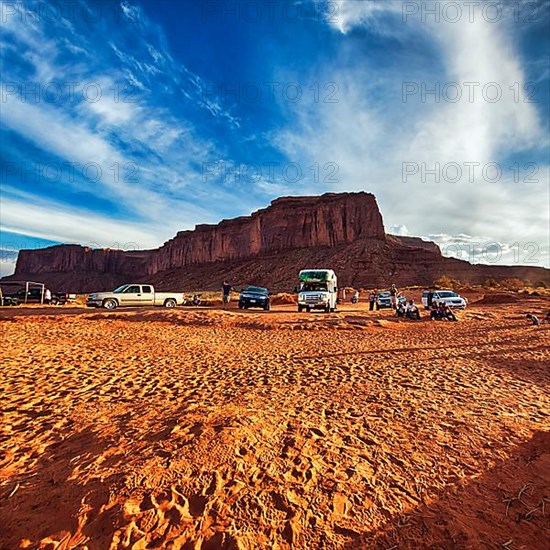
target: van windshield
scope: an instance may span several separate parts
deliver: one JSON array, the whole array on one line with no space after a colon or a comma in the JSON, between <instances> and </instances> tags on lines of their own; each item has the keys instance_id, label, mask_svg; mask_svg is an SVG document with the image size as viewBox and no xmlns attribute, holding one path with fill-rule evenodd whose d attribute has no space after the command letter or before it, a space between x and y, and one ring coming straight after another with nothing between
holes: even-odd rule
<instances>
[{"instance_id":1,"label":"van windshield","mask_svg":"<svg viewBox=\"0 0 550 550\"><path fill-rule=\"evenodd\" d=\"M301 290L304 291L327 291L328 289L327 287L327 283L317 282L310 282L306 283L303 283L302 286Z\"/></svg>"}]
</instances>

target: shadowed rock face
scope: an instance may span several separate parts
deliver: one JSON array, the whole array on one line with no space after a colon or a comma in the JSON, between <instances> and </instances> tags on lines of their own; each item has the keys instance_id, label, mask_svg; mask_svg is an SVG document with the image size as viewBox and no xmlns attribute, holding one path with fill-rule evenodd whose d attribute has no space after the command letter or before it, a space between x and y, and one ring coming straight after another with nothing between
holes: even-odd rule
<instances>
[{"instance_id":1,"label":"shadowed rock face","mask_svg":"<svg viewBox=\"0 0 550 550\"><path fill-rule=\"evenodd\" d=\"M428 285L443 274L469 282L481 282L489 277L501 278L516 277L537 281L548 280L548 270L540 268L493 266L473 266L466 262L443 257L437 245L417 238L386 236L382 218L374 195L362 193L327 194L317 197L284 197L273 201L270 206L249 216L223 221L217 225L199 225L192 231L183 231L156 250L129 251L87 248L76 245L61 245L38 250L24 250L19 252L15 275L7 279L32 279L47 283L55 289L78 292L108 289L129 281L149 281L160 287L172 290L219 288L222 276L238 284L254 283L269 286L278 290L292 289L298 269L313 267L330 267L336 270L342 285L379 286L394 282L399 285L419 284Z\"/></svg>"},{"instance_id":2,"label":"shadowed rock face","mask_svg":"<svg viewBox=\"0 0 550 550\"><path fill-rule=\"evenodd\" d=\"M247 258L296 248L329 247L351 243L359 239L370 238L384 239L385 233L382 218L374 196L366 193L349 194L327 194L320 197L290 197L277 199L267 208L246 217L223 221L217 225L199 225L192 231L179 232L176 237L169 241L154 254L149 273L155 273L184 266Z\"/></svg>"},{"instance_id":3,"label":"shadowed rock face","mask_svg":"<svg viewBox=\"0 0 550 550\"><path fill-rule=\"evenodd\" d=\"M290 197L277 199L267 208L254 213L250 216L223 221L217 225L199 225L192 231L182 231L158 249L152 250L129 252L119 250L95 249L73 245L56 246L38 250L20 251L16 267L16 275L75 272L101 274L116 274L132 276L152 275L166 270L221 261L236 260L298 248L331 247L367 238L385 239L385 233L382 218L373 195L365 193L349 194L327 194L320 197Z\"/></svg>"},{"instance_id":4,"label":"shadowed rock face","mask_svg":"<svg viewBox=\"0 0 550 550\"><path fill-rule=\"evenodd\" d=\"M61 245L35 250L20 250L16 266L15 275L26 274L33 274L40 275L50 273L79 273L136 275L146 273L155 251L142 251L132 252L120 250L102 249L93 249L76 245Z\"/></svg>"}]
</instances>

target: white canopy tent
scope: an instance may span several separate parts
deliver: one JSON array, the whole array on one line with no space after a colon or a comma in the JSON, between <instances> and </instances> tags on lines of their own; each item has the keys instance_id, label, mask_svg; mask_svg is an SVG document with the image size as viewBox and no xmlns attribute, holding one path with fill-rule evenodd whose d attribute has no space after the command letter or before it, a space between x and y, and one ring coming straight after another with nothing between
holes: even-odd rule
<instances>
[{"instance_id":1,"label":"white canopy tent","mask_svg":"<svg viewBox=\"0 0 550 550\"><path fill-rule=\"evenodd\" d=\"M29 292L32 288L40 288L41 296L40 303L43 304L45 295L46 286L44 283L32 281L11 281L0 281L0 286L21 286L25 288L25 293L24 302L26 305Z\"/></svg>"}]
</instances>

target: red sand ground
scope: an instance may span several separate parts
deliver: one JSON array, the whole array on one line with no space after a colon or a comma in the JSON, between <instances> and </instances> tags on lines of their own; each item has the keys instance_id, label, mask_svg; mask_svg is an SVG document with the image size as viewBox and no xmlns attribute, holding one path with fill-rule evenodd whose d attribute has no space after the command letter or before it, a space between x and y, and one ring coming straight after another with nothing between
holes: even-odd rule
<instances>
[{"instance_id":1,"label":"red sand ground","mask_svg":"<svg viewBox=\"0 0 550 550\"><path fill-rule=\"evenodd\" d=\"M388 311L369 313L364 306L344 306L338 314L297 314L291 305L276 306L271 313L188 309L104 312L74 309L6 309L0 312L2 337L0 372L2 407L0 470L0 549L34 548L68 550L263 548L332 549L484 548L547 549L550 536L550 448L549 359L550 325L529 326L524 313L548 308L548 300L523 298L511 304L475 304L461 315L460 323L396 321Z\"/></svg>"}]
</instances>

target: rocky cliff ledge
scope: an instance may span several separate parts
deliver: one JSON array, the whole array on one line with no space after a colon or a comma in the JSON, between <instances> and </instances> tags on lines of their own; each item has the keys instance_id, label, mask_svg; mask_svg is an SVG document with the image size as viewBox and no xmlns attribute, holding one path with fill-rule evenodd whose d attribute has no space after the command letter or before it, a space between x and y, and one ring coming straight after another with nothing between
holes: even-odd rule
<instances>
[{"instance_id":1,"label":"rocky cliff ledge","mask_svg":"<svg viewBox=\"0 0 550 550\"><path fill-rule=\"evenodd\" d=\"M151 274L184 266L247 258L292 249L318 247L332 247L367 238L385 239L385 232L382 218L374 195L365 193L347 193L343 194L328 194L318 197L285 197L274 200L268 208L256 212L249 216L223 221L217 225L199 225L192 231L179 232L175 238L167 242L154 254L149 272Z\"/></svg>"},{"instance_id":2,"label":"rocky cliff ledge","mask_svg":"<svg viewBox=\"0 0 550 550\"><path fill-rule=\"evenodd\" d=\"M114 274L137 277L145 275L152 275L161 271L221 261L245 259L292 249L319 247L334 247L367 238L385 239L384 223L373 194L361 193L327 194L317 197L285 197L274 200L268 208L257 211L250 216L223 221L216 225L199 225L194 230L181 232L158 249L130 252L105 249L93 249L76 245L62 245L36 250L23 250L19 253L15 274L20 275L75 272L93 274Z\"/></svg>"},{"instance_id":3,"label":"rocky cliff ledge","mask_svg":"<svg viewBox=\"0 0 550 550\"><path fill-rule=\"evenodd\" d=\"M273 201L269 207L258 211L249 216L223 221L216 225L199 225L194 230L181 232L158 249L138 251L92 249L75 245L61 245L38 250L23 250L19 253L15 274L7 279L30 279L46 282L52 289L79 292L109 289L126 282L150 281L161 289L176 290L217 289L225 277L236 285L253 284L269 286L274 290L289 290L294 286L297 270L314 266L327 266L335 269L342 284L370 287L387 285L393 282L399 285L428 285L443 274L465 281L479 283L490 277L498 279L514 277L536 281L548 280L549 270L522 266L474 266L466 262L443 257L437 245L418 238L387 236L375 197L371 194L361 193L327 194L316 197L284 197Z\"/></svg>"}]
</instances>

